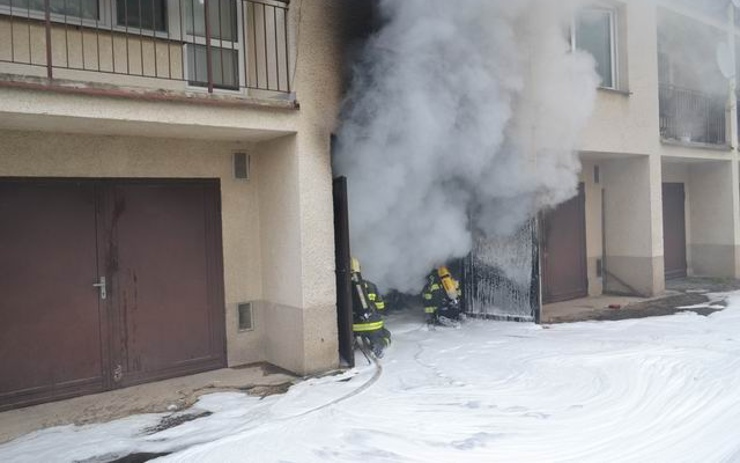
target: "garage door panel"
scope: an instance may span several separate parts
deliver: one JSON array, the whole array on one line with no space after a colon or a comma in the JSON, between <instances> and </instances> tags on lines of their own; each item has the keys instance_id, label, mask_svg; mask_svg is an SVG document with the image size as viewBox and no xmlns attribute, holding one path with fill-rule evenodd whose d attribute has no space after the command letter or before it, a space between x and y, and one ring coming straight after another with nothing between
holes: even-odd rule
<instances>
[{"instance_id":1,"label":"garage door panel","mask_svg":"<svg viewBox=\"0 0 740 463\"><path fill-rule=\"evenodd\" d=\"M67 394L76 388L102 389L101 331L97 292L92 286L97 276L97 267L94 186L89 183L57 183L0 181L0 310L0 395L5 397L1 402L9 402L11 396Z\"/></svg>"},{"instance_id":2,"label":"garage door panel","mask_svg":"<svg viewBox=\"0 0 740 463\"><path fill-rule=\"evenodd\" d=\"M116 243L118 271L115 280L119 290L118 298L121 318L123 382L139 382L145 378L161 377L166 370L199 371L212 368L213 363L222 364L225 359L224 341L217 326L223 314L223 305L217 293L211 290L218 278L211 263L215 258L212 243L215 237L207 224L214 220L213 184L185 183L139 184L117 185L115 193L116 209L123 212L116 219Z\"/></svg>"},{"instance_id":3,"label":"garage door panel","mask_svg":"<svg viewBox=\"0 0 740 463\"><path fill-rule=\"evenodd\" d=\"M219 181L201 180L0 180L0 395L0 409L45 401L217 368L225 365L225 342ZM107 277L106 300L94 286L101 276Z\"/></svg>"},{"instance_id":4,"label":"garage door panel","mask_svg":"<svg viewBox=\"0 0 740 463\"><path fill-rule=\"evenodd\" d=\"M664 183L662 188L663 200L664 258L666 279L687 277L686 229L685 224L685 196L684 183Z\"/></svg>"},{"instance_id":5,"label":"garage door panel","mask_svg":"<svg viewBox=\"0 0 740 463\"><path fill-rule=\"evenodd\" d=\"M544 239L542 256L543 292L543 302L550 303L575 299L588 296L588 280L586 258L585 219L585 192L584 185L580 184L578 196L560 205L554 210L544 215L542 219L542 235Z\"/></svg>"}]
</instances>

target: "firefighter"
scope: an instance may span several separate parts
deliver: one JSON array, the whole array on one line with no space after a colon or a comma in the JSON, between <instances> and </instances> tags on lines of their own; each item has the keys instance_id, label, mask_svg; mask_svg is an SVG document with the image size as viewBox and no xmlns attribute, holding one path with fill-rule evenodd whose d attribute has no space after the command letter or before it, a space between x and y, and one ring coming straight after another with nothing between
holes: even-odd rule
<instances>
[{"instance_id":1,"label":"firefighter","mask_svg":"<svg viewBox=\"0 0 740 463\"><path fill-rule=\"evenodd\" d=\"M422 292L422 296L427 323L431 325L458 326L460 325L461 316L459 283L453 278L449 270L446 266L441 266L430 273L427 278L427 282Z\"/></svg>"},{"instance_id":2,"label":"firefighter","mask_svg":"<svg viewBox=\"0 0 740 463\"><path fill-rule=\"evenodd\" d=\"M369 300L374 303L376 308L381 314L385 314L386 304L383 297L379 292L377 287L374 283L367 280L363 280L365 288L367 292Z\"/></svg>"},{"instance_id":3,"label":"firefighter","mask_svg":"<svg viewBox=\"0 0 740 463\"><path fill-rule=\"evenodd\" d=\"M362 278L359 261L353 257L351 264L351 273L353 296L353 329L356 341L361 342L378 358L383 358L384 350L391 343L391 334L384 326L384 321L377 306L377 301L382 299L377 291L377 287L372 283Z\"/></svg>"}]
</instances>

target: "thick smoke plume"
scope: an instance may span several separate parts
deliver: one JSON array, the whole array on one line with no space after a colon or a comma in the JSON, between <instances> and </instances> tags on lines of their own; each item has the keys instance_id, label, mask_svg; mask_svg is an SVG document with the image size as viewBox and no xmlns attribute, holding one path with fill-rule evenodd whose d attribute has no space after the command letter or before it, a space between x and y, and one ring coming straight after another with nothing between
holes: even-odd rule
<instances>
[{"instance_id":1,"label":"thick smoke plume","mask_svg":"<svg viewBox=\"0 0 740 463\"><path fill-rule=\"evenodd\" d=\"M580 164L575 150L579 134L590 115L598 81L591 56L571 50L569 29L576 5L562 0L380 0L383 27L367 43L361 62L356 66L338 141L335 168L349 180L352 251L362 261L364 274L384 288L416 293L430 269L453 258L463 257L471 250L474 229L491 236L511 234L540 209L553 206L575 195Z\"/></svg>"}]
</instances>

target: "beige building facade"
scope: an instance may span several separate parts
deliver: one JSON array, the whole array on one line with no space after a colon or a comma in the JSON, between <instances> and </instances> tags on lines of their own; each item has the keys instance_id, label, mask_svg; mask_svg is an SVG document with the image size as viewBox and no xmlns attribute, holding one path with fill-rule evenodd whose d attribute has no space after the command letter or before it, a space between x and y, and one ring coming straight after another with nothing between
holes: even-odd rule
<instances>
[{"instance_id":1,"label":"beige building facade","mask_svg":"<svg viewBox=\"0 0 740 463\"><path fill-rule=\"evenodd\" d=\"M216 181L220 233L215 240L216 283L204 289L210 298L215 291L220 308L211 320L216 362L206 368L268 362L301 375L334 369L338 364L330 143L342 94L343 25L345 8L341 0L277 1L199 2L172 0L152 1L152 13L135 9L141 2L106 0L78 3L91 9L72 10L51 0L51 12L44 12L43 2L0 1L0 183L21 184L20 191L32 191L36 184L57 180L76 185L99 181L94 188L124 189L132 182L152 186L158 182ZM101 276L108 275L108 298L101 296L98 275L89 275L90 285L80 297L99 304L87 314L102 331L126 317L142 317L112 331L125 331L119 353L119 333L101 335L102 354L89 361L102 371L91 386L92 390L110 389L126 383L127 371L140 382L168 375L200 354L173 338L172 345L155 347L147 354L143 331L175 331L178 324L134 314L130 300L120 301L126 289L109 281L119 277L101 270ZM48 375L19 377L0 384L0 405L30 403L91 390L73 387L80 378L50 365ZM11 305L10 300L23 300L26 292L45 291L43 286L32 289L3 289L21 292L3 305L3 323L32 337L44 334L44 327L24 325L20 312L38 309ZM15 224L33 222L33 211L20 218L7 213L0 219L0 226L11 230ZM203 320L195 307L192 324L180 327L194 339ZM5 344L0 362L22 355L22 345ZM168 366L146 361L169 348L175 350ZM82 321L71 320L58 330L72 333ZM163 277L156 285L183 285L174 277ZM17 271L35 276L44 263ZM58 345L67 343L67 337L54 335ZM114 316L100 315L107 307L115 312ZM198 262L200 249L195 247L193 260ZM54 225L49 211L49 228L66 226ZM135 239L147 241L146 231ZM154 195L148 205L161 200Z\"/></svg>"},{"instance_id":2,"label":"beige building facade","mask_svg":"<svg viewBox=\"0 0 740 463\"><path fill-rule=\"evenodd\" d=\"M740 221L736 76L740 15L730 2L626 1L601 2L576 21L576 28L583 27L585 39L577 46L593 53L603 81L598 93L596 107L580 146L585 194L586 261L587 295L598 295L604 292L648 296L663 294L667 277L699 276L737 278L739 274Z\"/></svg>"}]
</instances>

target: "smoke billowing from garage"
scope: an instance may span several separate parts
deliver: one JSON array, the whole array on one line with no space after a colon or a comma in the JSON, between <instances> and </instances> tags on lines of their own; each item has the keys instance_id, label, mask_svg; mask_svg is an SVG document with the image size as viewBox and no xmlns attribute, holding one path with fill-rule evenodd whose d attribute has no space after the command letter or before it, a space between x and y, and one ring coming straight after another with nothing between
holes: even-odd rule
<instances>
[{"instance_id":1,"label":"smoke billowing from garage","mask_svg":"<svg viewBox=\"0 0 740 463\"><path fill-rule=\"evenodd\" d=\"M579 134L591 112L598 79L591 56L571 50L568 31L575 5L567 1L541 0L381 0L379 8L384 25L370 38L354 71L337 146L336 171L349 179L352 252L363 261L364 274L384 288L412 292L418 291L428 270L451 259L466 256L473 244L474 228L490 236L514 234L536 211L557 204L575 195L580 164L575 149Z\"/></svg>"}]
</instances>

